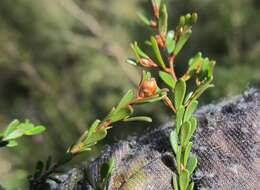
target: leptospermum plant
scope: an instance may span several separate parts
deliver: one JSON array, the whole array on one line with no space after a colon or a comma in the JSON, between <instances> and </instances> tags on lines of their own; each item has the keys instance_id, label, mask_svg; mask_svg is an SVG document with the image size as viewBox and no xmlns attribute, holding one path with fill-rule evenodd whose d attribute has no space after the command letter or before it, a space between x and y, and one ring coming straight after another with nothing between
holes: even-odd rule
<instances>
[{"instance_id":1,"label":"leptospermum plant","mask_svg":"<svg viewBox=\"0 0 260 190\"><path fill-rule=\"evenodd\" d=\"M76 156L82 153L91 151L92 147L102 140L106 137L108 132L112 127L112 125L118 122L143 121L152 122L152 118L145 116L134 116L135 107L140 104L144 104L156 102L161 100L167 97L167 89L158 89L155 79L152 78L150 73L144 72L143 73L137 90L129 90L123 97L117 106L113 107L107 116L102 120L95 120L92 124L82 135L75 144L71 145L62 159L54 163L53 164L50 156L45 164L41 161L37 162L35 173L29 178L30 184L30 189L39 189L43 187L45 183L48 178L55 180L52 176L52 174L58 171L60 167L70 161ZM98 189L106 189L107 182L114 165L114 159L112 158L109 162L103 165L101 169L101 180Z\"/></svg>"},{"instance_id":2,"label":"leptospermum plant","mask_svg":"<svg viewBox=\"0 0 260 190\"><path fill-rule=\"evenodd\" d=\"M168 107L172 110L175 115L175 128L170 135L170 141L173 151L177 168L173 178L173 184L174 190L192 190L194 187L194 182L192 182L191 177L197 166L197 156L192 153L192 138L197 127L197 120L193 115L198 105L198 98L208 89L214 86L212 83L213 79L213 70L216 62L203 57L200 52L188 61L187 70L183 75L175 73L176 58L189 39L192 33L192 25L196 23L198 19L197 13L188 14L181 16L175 29L169 29L168 24L168 14L166 4L162 4L162 0L151 0L153 11L153 18L150 19L139 13L140 18L146 26L153 28L155 32L146 43L153 50L153 55L149 55L141 49L137 42L134 42L131 46L136 57L135 59L128 59L127 63L147 69L155 69L159 72L159 76L168 88L168 96L164 96L162 99ZM194 79L195 89L188 93L186 85L190 79Z\"/></svg>"},{"instance_id":3,"label":"leptospermum plant","mask_svg":"<svg viewBox=\"0 0 260 190\"><path fill-rule=\"evenodd\" d=\"M109 129L111 129L113 124L118 122L143 121L152 122L151 118L144 116L134 116L135 107L140 104L147 104L159 101L163 101L172 111L176 115L175 128L171 133L170 140L175 158L177 169L176 173L173 177L173 186L175 190L192 190L195 183L191 181L191 177L197 165L197 156L191 153L192 145L191 140L197 126L197 121L193 114L196 109L198 104L197 100L205 90L212 87L213 73L215 62L203 57L199 52L195 57L190 59L187 70L182 76L176 75L175 70L175 61L177 56L190 37L192 32L192 25L196 23L198 18L196 13L181 16L178 24L175 30L169 30L168 25L168 16L166 4L162 4L161 0L151 0L154 18L150 19L139 13L140 19L149 27L154 28L156 33L145 43L153 50L153 55L149 55L140 48L136 41L131 46L136 57L135 59L128 59L127 62L131 64L142 68L142 76L137 90L129 90L123 97L117 106L113 107L109 114L103 120L95 120L92 124L82 135L75 144L70 146L62 159L52 164L51 156L45 163L38 161L34 175L30 177L30 189L37 189L42 188L47 178L56 179L51 175L59 170L59 168L81 153L91 151L94 145L105 138ZM108 179L113 169L115 162L113 158L101 167L101 180L98 189L106 189ZM156 81L147 70L156 69L159 73L160 77L168 88L159 88ZM191 93L186 93L186 82L195 77L196 87Z\"/></svg>"},{"instance_id":4,"label":"leptospermum plant","mask_svg":"<svg viewBox=\"0 0 260 190\"><path fill-rule=\"evenodd\" d=\"M28 136L37 135L45 131L45 127L41 125L36 125L36 126L33 124L28 120L24 121L26 122L21 122L18 120L13 120L7 127L3 132L0 132L0 148L9 147L14 147L18 145L17 139L18 139L24 136Z\"/></svg>"}]
</instances>

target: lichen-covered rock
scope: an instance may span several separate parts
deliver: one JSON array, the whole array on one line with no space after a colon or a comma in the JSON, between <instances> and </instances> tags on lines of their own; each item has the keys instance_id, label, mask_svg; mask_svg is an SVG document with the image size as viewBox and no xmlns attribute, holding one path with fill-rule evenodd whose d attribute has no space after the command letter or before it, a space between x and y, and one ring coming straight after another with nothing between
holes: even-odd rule
<instances>
[{"instance_id":1,"label":"lichen-covered rock","mask_svg":"<svg viewBox=\"0 0 260 190\"><path fill-rule=\"evenodd\" d=\"M199 156L199 165L196 173L193 177L196 182L197 189L250 190L259 190L260 170L260 90L252 89L240 96L216 105L211 105L203 107L196 113L199 123L198 130L194 140L194 152ZM87 167L82 166L82 169L74 169L58 178L62 179L60 185L50 181L54 190L90 190L96 187L99 182L99 176L100 166L112 156L116 159L116 165L109 182L109 190L172 190L172 175L175 170L175 165L169 143L169 134L173 127L170 123L142 137L134 137L130 140L120 142L116 145L108 149L95 161Z\"/></svg>"}]
</instances>

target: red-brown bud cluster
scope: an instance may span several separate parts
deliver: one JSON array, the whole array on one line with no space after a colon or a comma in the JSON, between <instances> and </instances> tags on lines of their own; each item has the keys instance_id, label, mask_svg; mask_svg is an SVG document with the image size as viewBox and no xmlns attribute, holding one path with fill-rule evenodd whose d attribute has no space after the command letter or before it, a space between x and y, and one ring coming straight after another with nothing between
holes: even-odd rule
<instances>
[{"instance_id":1,"label":"red-brown bud cluster","mask_svg":"<svg viewBox=\"0 0 260 190\"><path fill-rule=\"evenodd\" d=\"M164 36L160 35L156 35L155 37L157 42L159 46L159 47L164 49L165 47L165 42L166 44L165 40L166 41Z\"/></svg>"},{"instance_id":2,"label":"red-brown bud cluster","mask_svg":"<svg viewBox=\"0 0 260 190\"><path fill-rule=\"evenodd\" d=\"M148 68L157 67L159 67L152 61L154 60L150 59L142 58L143 59L139 59L141 60L139 61L141 65Z\"/></svg>"},{"instance_id":3,"label":"red-brown bud cluster","mask_svg":"<svg viewBox=\"0 0 260 190\"><path fill-rule=\"evenodd\" d=\"M138 95L143 98L149 97L156 94L157 90L157 83L155 79L156 78L152 78L150 79L145 81L140 84L139 91Z\"/></svg>"}]
</instances>

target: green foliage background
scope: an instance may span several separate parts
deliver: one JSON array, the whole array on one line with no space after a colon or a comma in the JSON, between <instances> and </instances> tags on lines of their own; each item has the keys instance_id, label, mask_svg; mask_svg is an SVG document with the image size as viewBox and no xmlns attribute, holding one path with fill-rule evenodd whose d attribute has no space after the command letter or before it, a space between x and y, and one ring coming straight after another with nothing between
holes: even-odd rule
<instances>
[{"instance_id":1,"label":"green foliage background","mask_svg":"<svg viewBox=\"0 0 260 190\"><path fill-rule=\"evenodd\" d=\"M14 118L23 119L28 118L33 121L47 126L47 131L44 135L21 140L18 147L13 149L0 151L0 183L9 189L25 189L25 179L28 173L32 173L35 162L39 159L46 159L48 155L53 155L55 159L62 155L68 146L76 140L88 125L96 118L102 118L119 99L128 88L133 87L138 83L140 71L139 71L123 62L131 53L129 45L133 40L144 41L146 29L137 22L136 11L147 12L147 0L15 0L0 0L0 123L1 129ZM172 26L177 23L178 15L193 11L199 12L199 22L195 27L193 36L177 60L177 71L184 72L182 64L187 62L189 57L194 56L197 51L202 51L205 55L217 60L215 79L216 88L209 91L203 100L203 104L242 92L250 86L260 86L260 4L259 0L168 0ZM140 112L150 113L155 121L152 126L142 123L132 123L133 126L119 125L114 128L106 141L95 149L93 154L83 156L75 161L88 160L98 154L104 145L134 134L147 131L152 127L169 120L166 109L159 104L141 108Z\"/></svg>"}]
</instances>

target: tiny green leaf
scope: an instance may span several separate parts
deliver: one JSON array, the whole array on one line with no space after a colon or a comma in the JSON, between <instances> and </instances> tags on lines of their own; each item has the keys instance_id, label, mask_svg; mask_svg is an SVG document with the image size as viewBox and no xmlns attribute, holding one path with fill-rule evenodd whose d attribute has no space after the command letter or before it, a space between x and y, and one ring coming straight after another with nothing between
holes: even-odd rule
<instances>
[{"instance_id":1,"label":"tiny green leaf","mask_svg":"<svg viewBox=\"0 0 260 190\"><path fill-rule=\"evenodd\" d=\"M14 147L18 145L17 141L13 140L7 142L9 143L5 146L10 147Z\"/></svg>"},{"instance_id":2,"label":"tiny green leaf","mask_svg":"<svg viewBox=\"0 0 260 190\"><path fill-rule=\"evenodd\" d=\"M38 126L34 127L26 131L25 130L25 135L36 135L41 133L45 131L45 127L43 126Z\"/></svg>"},{"instance_id":3,"label":"tiny green leaf","mask_svg":"<svg viewBox=\"0 0 260 190\"><path fill-rule=\"evenodd\" d=\"M184 106L181 105L177 111L176 114L176 128L177 134L179 134L180 128L182 124L183 120L183 118L185 110Z\"/></svg>"},{"instance_id":4,"label":"tiny green leaf","mask_svg":"<svg viewBox=\"0 0 260 190\"><path fill-rule=\"evenodd\" d=\"M43 172L44 164L42 161L38 161L35 168L34 178L35 178L39 177L42 173Z\"/></svg>"},{"instance_id":5,"label":"tiny green leaf","mask_svg":"<svg viewBox=\"0 0 260 190\"><path fill-rule=\"evenodd\" d=\"M174 89L176 83L172 76L172 75L169 74L169 73L162 71L160 71L159 74L160 78L170 87L173 89Z\"/></svg>"},{"instance_id":6,"label":"tiny green leaf","mask_svg":"<svg viewBox=\"0 0 260 190\"><path fill-rule=\"evenodd\" d=\"M149 56L140 49L137 42L133 42L135 43L131 44L131 47L135 54L139 61L140 58L144 58L149 59Z\"/></svg>"},{"instance_id":7,"label":"tiny green leaf","mask_svg":"<svg viewBox=\"0 0 260 190\"><path fill-rule=\"evenodd\" d=\"M136 61L136 60L129 58L126 60L127 63L132 65L137 66L138 64Z\"/></svg>"},{"instance_id":8,"label":"tiny green leaf","mask_svg":"<svg viewBox=\"0 0 260 190\"><path fill-rule=\"evenodd\" d=\"M186 105L189 101L193 94L193 92L190 92L185 98L184 102L185 106L186 106Z\"/></svg>"},{"instance_id":9,"label":"tiny green leaf","mask_svg":"<svg viewBox=\"0 0 260 190\"><path fill-rule=\"evenodd\" d=\"M124 119L125 122L138 121L152 122L152 118L144 116L140 116L136 117L132 117Z\"/></svg>"},{"instance_id":10,"label":"tiny green leaf","mask_svg":"<svg viewBox=\"0 0 260 190\"><path fill-rule=\"evenodd\" d=\"M170 137L170 141L173 151L174 149L175 154L177 154L178 144L178 137L176 131L177 130L175 130L171 132Z\"/></svg>"},{"instance_id":11,"label":"tiny green leaf","mask_svg":"<svg viewBox=\"0 0 260 190\"><path fill-rule=\"evenodd\" d=\"M169 54L170 54L174 51L176 44L175 40L174 39L174 31L169 31L167 35L166 42L166 47Z\"/></svg>"},{"instance_id":12,"label":"tiny green leaf","mask_svg":"<svg viewBox=\"0 0 260 190\"><path fill-rule=\"evenodd\" d=\"M149 59L149 56L145 53L144 53L143 49L142 51L140 47L139 47L137 42L135 42L134 45L135 45L135 49L139 56L143 57L144 58Z\"/></svg>"},{"instance_id":13,"label":"tiny green leaf","mask_svg":"<svg viewBox=\"0 0 260 190\"><path fill-rule=\"evenodd\" d=\"M159 31L162 36L166 36L168 28L168 17L167 6L164 4L162 8L162 15L160 16L159 23Z\"/></svg>"},{"instance_id":14,"label":"tiny green leaf","mask_svg":"<svg viewBox=\"0 0 260 190\"><path fill-rule=\"evenodd\" d=\"M176 156L177 169L179 174L180 174L181 170L181 156L182 150L181 146L178 146Z\"/></svg>"},{"instance_id":15,"label":"tiny green leaf","mask_svg":"<svg viewBox=\"0 0 260 190\"><path fill-rule=\"evenodd\" d=\"M186 43L190 37L192 33L191 31L187 31L186 33L182 34L176 45L174 52L174 55L177 55Z\"/></svg>"},{"instance_id":16,"label":"tiny green leaf","mask_svg":"<svg viewBox=\"0 0 260 190\"><path fill-rule=\"evenodd\" d=\"M198 105L198 101L196 100L194 100L190 102L187 107L184 115L184 121L188 121L196 109Z\"/></svg>"},{"instance_id":17,"label":"tiny green leaf","mask_svg":"<svg viewBox=\"0 0 260 190\"><path fill-rule=\"evenodd\" d=\"M16 129L17 129L18 125L19 127L20 122L17 120L13 120L8 126L6 130L5 131L3 136L7 136L11 133Z\"/></svg>"},{"instance_id":18,"label":"tiny green leaf","mask_svg":"<svg viewBox=\"0 0 260 190\"><path fill-rule=\"evenodd\" d=\"M103 129L98 129L93 133L89 136L88 137L85 143L83 144L85 144L84 148L88 148L93 145L97 143L99 141L103 139L107 136L107 129L105 128L101 128Z\"/></svg>"},{"instance_id":19,"label":"tiny green leaf","mask_svg":"<svg viewBox=\"0 0 260 190\"><path fill-rule=\"evenodd\" d=\"M190 121L191 124L190 137L191 138L195 131L197 127L197 119L195 117L191 117L189 121Z\"/></svg>"},{"instance_id":20,"label":"tiny green leaf","mask_svg":"<svg viewBox=\"0 0 260 190\"><path fill-rule=\"evenodd\" d=\"M178 185L177 176L174 172L173 177L173 184L174 190L179 190Z\"/></svg>"},{"instance_id":21,"label":"tiny green leaf","mask_svg":"<svg viewBox=\"0 0 260 190\"><path fill-rule=\"evenodd\" d=\"M95 120L90 127L88 132L85 134L92 135L94 133L101 122L100 120Z\"/></svg>"},{"instance_id":22,"label":"tiny green leaf","mask_svg":"<svg viewBox=\"0 0 260 190\"><path fill-rule=\"evenodd\" d=\"M11 132L6 136L3 138L3 141L7 141L15 139L20 137L23 136L24 132L22 129L15 129L15 130Z\"/></svg>"},{"instance_id":23,"label":"tiny green leaf","mask_svg":"<svg viewBox=\"0 0 260 190\"><path fill-rule=\"evenodd\" d=\"M113 112L112 112L108 118L112 123L113 121L113 123L124 119L128 117L132 114L132 110L128 108L122 108L117 110Z\"/></svg>"},{"instance_id":24,"label":"tiny green leaf","mask_svg":"<svg viewBox=\"0 0 260 190\"><path fill-rule=\"evenodd\" d=\"M187 190L187 188L189 184L190 179L189 178L189 174L187 170L185 170L180 173L179 180L180 190Z\"/></svg>"},{"instance_id":25,"label":"tiny green leaf","mask_svg":"<svg viewBox=\"0 0 260 190\"><path fill-rule=\"evenodd\" d=\"M188 145L190 135L191 125L189 121L187 121L183 123L181 127L181 145L184 147L186 147L187 143Z\"/></svg>"},{"instance_id":26,"label":"tiny green leaf","mask_svg":"<svg viewBox=\"0 0 260 190\"><path fill-rule=\"evenodd\" d=\"M133 90L129 90L123 97L120 102L116 108L115 112L122 108L124 108L129 105L132 100L134 100L135 96L135 94Z\"/></svg>"},{"instance_id":27,"label":"tiny green leaf","mask_svg":"<svg viewBox=\"0 0 260 190\"><path fill-rule=\"evenodd\" d=\"M177 110L178 110L183 103L184 97L185 97L186 89L186 83L183 79L179 79L176 84L174 92L175 96L175 106Z\"/></svg>"},{"instance_id":28,"label":"tiny green leaf","mask_svg":"<svg viewBox=\"0 0 260 190\"><path fill-rule=\"evenodd\" d=\"M149 26L150 24L150 20L145 16L141 13L139 13L137 14L139 18L145 25Z\"/></svg>"},{"instance_id":29,"label":"tiny green leaf","mask_svg":"<svg viewBox=\"0 0 260 190\"><path fill-rule=\"evenodd\" d=\"M185 167L186 167L188 160L191 150L192 146L192 142L189 142L185 150L184 157L184 162L183 162Z\"/></svg>"},{"instance_id":30,"label":"tiny green leaf","mask_svg":"<svg viewBox=\"0 0 260 190\"><path fill-rule=\"evenodd\" d=\"M152 48L155 55L158 61L160 66L164 69L166 68L166 66L163 59L159 48L156 40L154 37L151 37Z\"/></svg>"},{"instance_id":31,"label":"tiny green leaf","mask_svg":"<svg viewBox=\"0 0 260 190\"><path fill-rule=\"evenodd\" d=\"M191 182L188 188L188 190L193 190L194 188L194 184L195 186L194 182Z\"/></svg>"},{"instance_id":32,"label":"tiny green leaf","mask_svg":"<svg viewBox=\"0 0 260 190\"><path fill-rule=\"evenodd\" d=\"M190 174L192 174L197 166L197 161L198 163L197 158L197 156L196 155L192 155L192 157L191 155L188 161L187 168Z\"/></svg>"},{"instance_id":33,"label":"tiny green leaf","mask_svg":"<svg viewBox=\"0 0 260 190\"><path fill-rule=\"evenodd\" d=\"M102 188L102 189L106 189L105 188L108 182L109 177L111 174L115 166L115 160L116 159L112 158L107 162L109 163L104 163L101 167L101 172L100 170L102 185L101 184Z\"/></svg>"},{"instance_id":34,"label":"tiny green leaf","mask_svg":"<svg viewBox=\"0 0 260 190\"><path fill-rule=\"evenodd\" d=\"M192 96L192 98L190 99L194 100L198 99L203 93L204 92L208 89L214 87L213 83L212 85L211 83L213 79L213 77L211 77L207 82L200 85L196 90Z\"/></svg>"}]
</instances>

